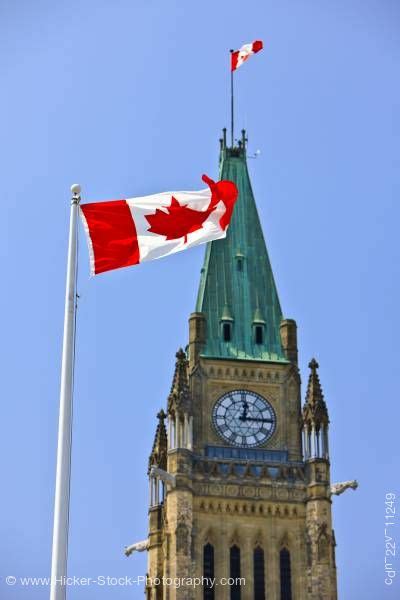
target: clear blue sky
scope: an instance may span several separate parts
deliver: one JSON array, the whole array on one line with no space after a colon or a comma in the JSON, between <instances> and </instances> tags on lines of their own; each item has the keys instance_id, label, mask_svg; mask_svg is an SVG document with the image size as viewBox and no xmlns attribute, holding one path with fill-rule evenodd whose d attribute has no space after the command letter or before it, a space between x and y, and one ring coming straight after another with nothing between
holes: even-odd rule
<instances>
[{"instance_id":1,"label":"clear blue sky","mask_svg":"<svg viewBox=\"0 0 400 600\"><path fill-rule=\"evenodd\" d=\"M331 418L332 480L358 479L361 487L333 500L340 600L373 600L400 597L400 559L396 583L390 590L384 586L384 494L399 491L399 373L400 5L396 0L378 0L182 1L87 0L51 1L3 0L0 7L1 131L2 212L1 377L0 460L2 481L0 575L41 576L49 575L70 184L82 183L84 200L122 198L170 189L199 189L202 172L216 176L220 129L228 124L228 49L260 37L266 48L237 72L238 127L248 129L249 151L262 150L260 158L249 162L254 190L285 315L298 321L302 379L306 381L308 360L315 354ZM124 557L123 546L147 536L147 460L153 438L156 411L167 401L176 349L187 342L187 318L194 306L204 248L89 280L87 251L81 234L80 283L69 572L79 576L133 576L145 573L145 556ZM140 588L70 588L69 600L142 599ZM8 587L0 580L1 600L41 599L49 596L46 588ZM400 546L400 524L395 532Z\"/></svg>"}]
</instances>

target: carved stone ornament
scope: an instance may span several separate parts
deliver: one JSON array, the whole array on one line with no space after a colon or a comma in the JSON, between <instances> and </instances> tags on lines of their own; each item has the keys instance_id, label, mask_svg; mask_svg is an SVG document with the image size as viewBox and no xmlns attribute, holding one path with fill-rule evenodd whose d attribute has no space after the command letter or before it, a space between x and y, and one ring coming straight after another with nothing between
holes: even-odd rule
<instances>
[{"instance_id":1,"label":"carved stone ornament","mask_svg":"<svg viewBox=\"0 0 400 600\"><path fill-rule=\"evenodd\" d=\"M192 504L188 500L188 499L183 497L179 497L177 504L177 521L180 523L184 523L191 528L192 522Z\"/></svg>"},{"instance_id":2,"label":"carved stone ornament","mask_svg":"<svg viewBox=\"0 0 400 600\"><path fill-rule=\"evenodd\" d=\"M355 490L358 488L358 484L357 480L351 480L349 481L336 483L331 485L331 486L330 490L332 495L339 495L343 493L348 489L352 489Z\"/></svg>"},{"instance_id":3,"label":"carved stone ornament","mask_svg":"<svg viewBox=\"0 0 400 600\"><path fill-rule=\"evenodd\" d=\"M152 466L150 469L150 474L149 472L150 477L158 477L160 480L169 485L173 488L176 487L176 479L175 475L169 473L164 470L159 468L156 466Z\"/></svg>"},{"instance_id":4,"label":"carved stone ornament","mask_svg":"<svg viewBox=\"0 0 400 600\"><path fill-rule=\"evenodd\" d=\"M124 552L126 556L130 556L133 552L137 551L138 552L142 552L148 550L149 546L149 540L147 539L142 541L138 542L126 547Z\"/></svg>"}]
</instances>

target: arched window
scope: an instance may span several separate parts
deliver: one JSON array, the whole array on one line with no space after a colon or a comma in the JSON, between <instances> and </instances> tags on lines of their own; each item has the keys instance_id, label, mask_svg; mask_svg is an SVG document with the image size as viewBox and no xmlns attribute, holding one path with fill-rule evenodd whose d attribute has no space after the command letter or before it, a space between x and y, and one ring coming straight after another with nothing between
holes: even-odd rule
<instances>
[{"instance_id":1,"label":"arched window","mask_svg":"<svg viewBox=\"0 0 400 600\"><path fill-rule=\"evenodd\" d=\"M244 255L239 251L235 254L237 270L241 272L243 271L244 261Z\"/></svg>"},{"instance_id":2,"label":"arched window","mask_svg":"<svg viewBox=\"0 0 400 600\"><path fill-rule=\"evenodd\" d=\"M240 572L241 572L240 565L240 548L234 544L230 549L230 576L232 583L230 586L230 600L241 600L241 589L240 582L237 580L241 577Z\"/></svg>"},{"instance_id":3,"label":"arched window","mask_svg":"<svg viewBox=\"0 0 400 600\"><path fill-rule=\"evenodd\" d=\"M230 342L231 340L231 330L232 326L230 322L225 322L222 325L223 342Z\"/></svg>"},{"instance_id":4,"label":"arched window","mask_svg":"<svg viewBox=\"0 0 400 600\"><path fill-rule=\"evenodd\" d=\"M214 588L211 587L211 581L209 584L207 580L212 580L214 577L214 547L208 542L203 548L203 574L205 582L203 586L203 600L215 600L214 592Z\"/></svg>"},{"instance_id":5,"label":"arched window","mask_svg":"<svg viewBox=\"0 0 400 600\"><path fill-rule=\"evenodd\" d=\"M265 600L265 577L264 556L264 552L262 548L256 547L253 554L253 566L254 588L254 600Z\"/></svg>"},{"instance_id":6,"label":"arched window","mask_svg":"<svg viewBox=\"0 0 400 600\"><path fill-rule=\"evenodd\" d=\"M292 600L291 583L291 573L290 554L287 548L283 548L280 552L280 568L281 600Z\"/></svg>"},{"instance_id":7,"label":"arched window","mask_svg":"<svg viewBox=\"0 0 400 600\"><path fill-rule=\"evenodd\" d=\"M261 346L264 342L264 327L262 324L258 324L254 326L254 335L255 343Z\"/></svg>"}]
</instances>

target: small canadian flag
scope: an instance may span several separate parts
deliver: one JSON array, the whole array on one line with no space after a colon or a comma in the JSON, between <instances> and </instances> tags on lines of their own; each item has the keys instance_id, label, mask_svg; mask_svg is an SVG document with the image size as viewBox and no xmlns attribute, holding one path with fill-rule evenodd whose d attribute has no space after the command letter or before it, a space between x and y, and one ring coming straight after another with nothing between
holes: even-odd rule
<instances>
[{"instance_id":1,"label":"small canadian flag","mask_svg":"<svg viewBox=\"0 0 400 600\"><path fill-rule=\"evenodd\" d=\"M198 191L165 192L137 198L92 203L81 205L81 216L87 236L90 258L91 274L95 275L111 270L129 266L168 255L206 242L225 237L238 194L236 186L232 181L224 180L216 183L204 174L202 178L209 188Z\"/></svg>"},{"instance_id":2,"label":"small canadian flag","mask_svg":"<svg viewBox=\"0 0 400 600\"><path fill-rule=\"evenodd\" d=\"M251 55L256 53L263 49L263 43L261 40L257 40L251 43L243 45L239 50L231 52L231 71L234 71L240 67Z\"/></svg>"}]
</instances>

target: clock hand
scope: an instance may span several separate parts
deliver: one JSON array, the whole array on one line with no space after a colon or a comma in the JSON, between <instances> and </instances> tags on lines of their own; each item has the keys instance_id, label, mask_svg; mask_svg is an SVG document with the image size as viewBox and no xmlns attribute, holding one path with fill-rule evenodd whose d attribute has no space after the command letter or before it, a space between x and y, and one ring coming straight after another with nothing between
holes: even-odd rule
<instances>
[{"instance_id":1,"label":"clock hand","mask_svg":"<svg viewBox=\"0 0 400 600\"><path fill-rule=\"evenodd\" d=\"M249 406L246 400L243 400L242 403L243 407L243 411L241 415L239 416L239 420L244 421L247 419L247 414Z\"/></svg>"},{"instance_id":2,"label":"clock hand","mask_svg":"<svg viewBox=\"0 0 400 600\"><path fill-rule=\"evenodd\" d=\"M240 419L243 420L254 422L272 423L273 423L273 419L258 418L252 417L247 417L244 419Z\"/></svg>"}]
</instances>

